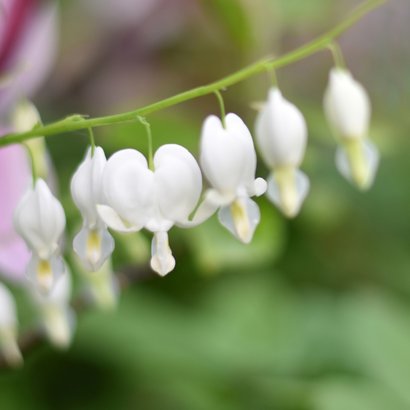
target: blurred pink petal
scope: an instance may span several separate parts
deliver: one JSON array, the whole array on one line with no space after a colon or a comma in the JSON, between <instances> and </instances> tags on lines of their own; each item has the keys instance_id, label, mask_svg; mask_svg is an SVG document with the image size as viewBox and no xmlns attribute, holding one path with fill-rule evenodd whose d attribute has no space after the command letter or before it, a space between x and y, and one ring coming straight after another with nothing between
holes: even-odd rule
<instances>
[{"instance_id":1,"label":"blurred pink petal","mask_svg":"<svg viewBox=\"0 0 410 410\"><path fill-rule=\"evenodd\" d=\"M9 8L18 7L21 2L27 15L21 24L23 16L16 22L14 27L7 32L13 32L13 38L8 40L7 44L0 43L0 66L1 74L11 75L11 79L5 88L0 89L0 113L8 112L19 97L31 97L43 84L45 80L49 75L55 59L57 47L57 7L55 2L48 2L35 8L27 6L31 3L37 5L38 1L21 0L7 1L3 0L3 4ZM0 34L4 29L4 18L0 22Z\"/></svg>"},{"instance_id":2,"label":"blurred pink petal","mask_svg":"<svg viewBox=\"0 0 410 410\"><path fill-rule=\"evenodd\" d=\"M31 172L26 152L23 147L17 145L13 145L0 149L0 256L0 273L13 280L20 281L24 279L25 270L30 254L23 241L16 233L13 226L13 217L14 209L29 185L31 181ZM0 135L4 134L6 130L0 130Z\"/></svg>"}]
</instances>

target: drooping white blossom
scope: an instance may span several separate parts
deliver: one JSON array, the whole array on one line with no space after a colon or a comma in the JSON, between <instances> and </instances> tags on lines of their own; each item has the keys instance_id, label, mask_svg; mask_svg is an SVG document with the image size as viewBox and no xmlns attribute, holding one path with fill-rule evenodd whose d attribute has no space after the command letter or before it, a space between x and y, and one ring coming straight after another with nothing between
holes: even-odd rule
<instances>
[{"instance_id":1,"label":"drooping white blossom","mask_svg":"<svg viewBox=\"0 0 410 410\"><path fill-rule=\"evenodd\" d=\"M249 197L262 195L266 189L266 182L261 178L255 178L256 164L256 154L251 134L249 130L241 119L236 114L230 113L225 117L224 125L219 118L213 115L207 117L204 122L201 135L201 147L200 162L203 172L212 187L206 192L204 201L198 209L194 217L194 223L200 223L219 208L218 216L221 223L236 237L244 243L249 243L260 220L259 206Z\"/></svg>"},{"instance_id":2,"label":"drooping white blossom","mask_svg":"<svg viewBox=\"0 0 410 410\"><path fill-rule=\"evenodd\" d=\"M60 247L59 243L65 227L65 216L63 208L59 201L53 195L45 182L41 179L36 181L34 188L30 188L23 197L15 211L14 218L15 229L25 241L32 254L27 270L28 277L41 291L46 292L50 291L60 276L65 271L63 260L60 254Z\"/></svg>"},{"instance_id":3,"label":"drooping white blossom","mask_svg":"<svg viewBox=\"0 0 410 410\"><path fill-rule=\"evenodd\" d=\"M17 331L18 323L15 303L12 293L0 282L0 350L3 356L8 363L13 366L17 366L21 364L23 359L17 342Z\"/></svg>"},{"instance_id":4,"label":"drooping white blossom","mask_svg":"<svg viewBox=\"0 0 410 410\"><path fill-rule=\"evenodd\" d=\"M66 272L57 282L50 292L46 294L42 292L38 292L35 288L31 288L31 292L33 300L39 312L41 321L45 334L50 342L56 347L61 348L67 348L71 342L75 326L75 315L69 303L71 295L71 274L66 266Z\"/></svg>"},{"instance_id":5,"label":"drooping white blossom","mask_svg":"<svg viewBox=\"0 0 410 410\"><path fill-rule=\"evenodd\" d=\"M307 127L304 117L297 107L285 99L279 89L273 87L269 92L268 99L259 113L256 122L256 135L259 151L266 164L271 170L271 174L268 180L268 187L267 194L270 200L279 207L286 216L293 217L297 215L309 190L309 179L299 168L303 160L307 142Z\"/></svg>"},{"instance_id":6,"label":"drooping white blossom","mask_svg":"<svg viewBox=\"0 0 410 410\"><path fill-rule=\"evenodd\" d=\"M202 181L200 169L194 157L184 147L174 144L169 144L159 148L153 158L153 170L149 169L146 158L138 151L131 149L120 150L108 159L103 176L103 186L106 204L98 205L98 211L101 217L110 228L124 232L134 232L144 228L154 233L152 247L151 268L162 276L170 272L175 267L175 261L168 243L168 231L174 225L183 225L197 204L202 188Z\"/></svg>"},{"instance_id":7,"label":"drooping white blossom","mask_svg":"<svg viewBox=\"0 0 410 410\"><path fill-rule=\"evenodd\" d=\"M371 111L370 100L363 86L354 79L348 70L335 68L330 71L329 82L324 97L324 111L331 128L340 140L341 144L336 153L336 162L338 170L344 177L357 185L361 189L368 189L373 182L378 167L379 157L377 148L368 140L368 134Z\"/></svg>"},{"instance_id":8,"label":"drooping white blossom","mask_svg":"<svg viewBox=\"0 0 410 410\"><path fill-rule=\"evenodd\" d=\"M105 166L107 161L102 147L96 147L93 154L91 148L88 150L85 158L76 171L71 181L71 191L73 200L77 207L80 211L83 219L83 226L80 232L76 236L73 243L74 249L86 267L92 271L97 271L111 254L114 248L114 241L112 237L109 233L106 225L99 216L96 205L105 203L102 185L102 178Z\"/></svg>"}]
</instances>

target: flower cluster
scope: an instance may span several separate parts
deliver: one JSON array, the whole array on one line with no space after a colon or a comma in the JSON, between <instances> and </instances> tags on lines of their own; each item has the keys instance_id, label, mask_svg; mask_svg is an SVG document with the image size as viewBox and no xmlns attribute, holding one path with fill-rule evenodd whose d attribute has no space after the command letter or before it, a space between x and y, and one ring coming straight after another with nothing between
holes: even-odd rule
<instances>
[{"instance_id":1,"label":"flower cluster","mask_svg":"<svg viewBox=\"0 0 410 410\"><path fill-rule=\"evenodd\" d=\"M251 132L238 115L230 113L221 119L213 115L205 119L201 131L199 165L191 153L179 144L162 145L152 158L147 159L140 151L126 148L115 153L107 160L102 147L91 147L72 178L71 189L73 200L83 218L83 227L74 239L74 249L88 271L98 271L114 250L114 240L108 229L120 232L134 232L145 229L153 234L150 263L153 270L163 277L175 268L175 261L169 244L168 233L173 226L189 228L200 224L216 212L222 225L243 243L249 243L260 220L259 207L252 198L264 194L289 218L298 214L309 190L309 178L300 170L307 144L307 125L300 110L284 98L280 90L275 87L269 91L267 100L256 118L256 140L260 153L270 172L267 182L263 179L255 177L257 158ZM337 164L342 174L362 188L368 187L373 179L377 163L377 151L367 138L370 107L368 98L362 86L355 81L347 70L333 69L324 100L325 112L332 127L340 138L341 146L337 152ZM40 178L24 197L15 212L15 227L33 253L27 270L28 276L45 292L49 291L65 268L60 253L60 240L66 223L62 206ZM200 198L203 190L202 174L209 183L201 202Z\"/></svg>"},{"instance_id":2,"label":"flower cluster","mask_svg":"<svg viewBox=\"0 0 410 410\"><path fill-rule=\"evenodd\" d=\"M150 265L153 271L164 277L174 269L176 262L170 247L168 233L173 226L188 228L197 226L216 213L221 224L235 237L243 243L250 243L260 220L259 206L252 198L266 194L268 198L286 217L293 218L298 214L309 191L310 184L308 176L300 170L307 146L308 129L303 115L299 109L285 98L276 86L269 90L267 99L257 116L255 126L255 141L261 156L269 171L267 180L256 176L257 157L252 133L238 115L230 113L222 118L212 115L205 119L201 130L199 163L186 148L176 144L163 145L148 159L136 149L122 149L107 159L102 147L92 145L72 177L71 184L72 198L82 217L82 227L73 239L73 248L85 270L103 279L99 282L91 278L93 298L103 307L115 306L118 286L112 276L110 257L115 247L114 239L109 230L124 233L133 233L144 229L153 234ZM62 206L54 193L55 189L47 178L49 162L45 160L44 145L35 156L43 158L44 178L35 177L14 212L14 228L25 242L31 254L26 271L34 301L43 320L45 334L54 345L64 347L70 343L75 321L73 313L69 307L71 280L62 253L65 225L65 214ZM354 80L349 72L338 68L332 70L324 99L325 114L340 143L336 156L336 164L342 175L362 189L368 188L374 179L378 161L377 149L368 139L370 112L369 100L362 86ZM0 287L0 344L11 362L20 362L20 354L15 340L17 322L13 301L7 290ZM17 108L15 114L15 128L24 131L32 128L41 120L33 105L26 103ZM206 190L203 189L203 176L206 181Z\"/></svg>"}]
</instances>

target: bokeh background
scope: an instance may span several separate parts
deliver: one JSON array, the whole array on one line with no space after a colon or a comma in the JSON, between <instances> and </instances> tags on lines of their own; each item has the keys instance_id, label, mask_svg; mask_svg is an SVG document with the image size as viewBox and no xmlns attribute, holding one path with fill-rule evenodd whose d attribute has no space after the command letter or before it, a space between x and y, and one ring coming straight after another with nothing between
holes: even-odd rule
<instances>
[{"instance_id":1,"label":"bokeh background","mask_svg":"<svg viewBox=\"0 0 410 410\"><path fill-rule=\"evenodd\" d=\"M277 72L281 91L304 112L309 126L309 145L302 169L311 177L312 188L299 218L286 221L264 197L259 200L263 219L250 246L239 244L213 218L194 230L172 230L171 241L178 265L173 273L162 279L146 272L150 238L144 234L117 238L114 270L135 273L139 280L124 291L114 312L86 311L78 319L78 327L70 350L62 353L43 343L29 354L21 371L0 371L0 409L35 409L260 410L408 410L410 406L410 201L409 177L410 19L409 0L391 0L341 36L340 43L350 69L369 92L373 106L371 134L381 153L381 164L374 187L364 194L355 190L337 173L334 163L335 144L322 113L322 97L332 60L329 52L322 52ZM224 76L267 54L280 55L334 26L360 2L351 0L65 0L60 2L60 44L58 57L47 85L33 98L46 122L74 113L101 115L129 110ZM200 127L205 115L219 112L215 96L208 96L150 115L155 147L172 141L183 145L197 155ZM81 221L68 192L69 180L87 148L87 133L81 132L49 138L47 144L56 165L62 201L67 212L69 236L76 232ZM227 110L240 114L253 130L256 103L265 99L270 80L263 73L223 92ZM96 140L109 153L130 146L147 153L145 129L137 123L95 129ZM30 321L20 304L23 325ZM258 176L267 176L262 163L258 168ZM82 283L76 278L76 292Z\"/></svg>"}]
</instances>

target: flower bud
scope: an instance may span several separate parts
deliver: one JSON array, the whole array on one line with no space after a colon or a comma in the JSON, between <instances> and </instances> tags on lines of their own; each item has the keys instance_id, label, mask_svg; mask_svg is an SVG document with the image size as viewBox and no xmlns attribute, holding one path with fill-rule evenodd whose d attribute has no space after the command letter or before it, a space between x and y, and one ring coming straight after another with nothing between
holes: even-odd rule
<instances>
[{"instance_id":1,"label":"flower bud","mask_svg":"<svg viewBox=\"0 0 410 410\"><path fill-rule=\"evenodd\" d=\"M29 189L24 196L15 210L14 220L15 229L24 240L29 248L32 252L32 256L27 269L27 276L38 286L41 291L46 292L50 291L56 280L64 271L64 264L60 255L59 243L65 227L65 218L64 211L59 201L53 196L45 182L40 178L36 183L34 188Z\"/></svg>"},{"instance_id":2,"label":"flower bud","mask_svg":"<svg viewBox=\"0 0 410 410\"><path fill-rule=\"evenodd\" d=\"M330 71L329 83L325 92L324 99L324 111L331 128L340 140L341 144L336 153L336 162L338 170L344 177L352 182L362 189L366 189L370 187L374 179L377 170L379 159L379 155L377 149L368 139L368 133L371 109L368 96L362 85L353 79L352 75L347 70L336 68Z\"/></svg>"},{"instance_id":3,"label":"flower bud","mask_svg":"<svg viewBox=\"0 0 410 410\"><path fill-rule=\"evenodd\" d=\"M14 299L11 293L4 285L0 283L0 350L8 364L12 366L16 366L21 365L23 360L17 341L17 328L18 324Z\"/></svg>"},{"instance_id":4,"label":"flower bud","mask_svg":"<svg viewBox=\"0 0 410 410\"><path fill-rule=\"evenodd\" d=\"M260 153L267 166L271 169L271 174L268 180L267 196L288 217L293 217L297 215L309 190L309 181L306 175L298 169L304 157L307 141L307 129L305 119L297 107L285 99L277 88L272 88L269 92L268 100L259 113L256 122L256 137Z\"/></svg>"}]
</instances>

